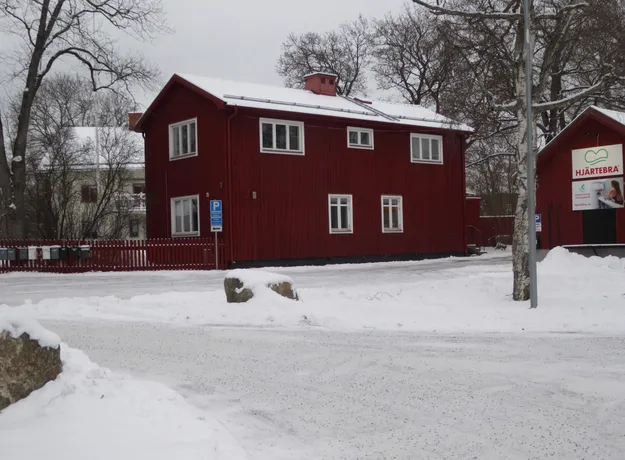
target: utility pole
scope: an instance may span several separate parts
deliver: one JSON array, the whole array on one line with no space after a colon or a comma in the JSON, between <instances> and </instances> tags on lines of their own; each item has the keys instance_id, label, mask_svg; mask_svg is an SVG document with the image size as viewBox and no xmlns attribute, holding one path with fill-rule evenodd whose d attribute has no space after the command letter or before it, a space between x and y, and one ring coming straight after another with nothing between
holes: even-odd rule
<instances>
[{"instance_id":1,"label":"utility pole","mask_svg":"<svg viewBox=\"0 0 625 460\"><path fill-rule=\"evenodd\" d=\"M533 99L532 95L533 85L533 59L531 43L531 12L530 8L532 0L524 0L524 21L525 43L525 55L526 61L525 65L526 105L527 128L526 137L527 149L528 177L527 182L528 186L527 201L528 225L529 253L530 289L530 308L534 309L538 306L537 281L536 242L536 219L535 212L536 198L535 175L535 162L533 144Z\"/></svg>"}]
</instances>

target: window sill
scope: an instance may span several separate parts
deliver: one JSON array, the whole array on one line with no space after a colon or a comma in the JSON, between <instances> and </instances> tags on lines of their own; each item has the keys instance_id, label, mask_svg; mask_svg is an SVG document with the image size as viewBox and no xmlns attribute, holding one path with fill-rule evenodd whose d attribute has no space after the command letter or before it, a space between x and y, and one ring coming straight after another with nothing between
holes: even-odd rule
<instances>
[{"instance_id":1,"label":"window sill","mask_svg":"<svg viewBox=\"0 0 625 460\"><path fill-rule=\"evenodd\" d=\"M411 159L411 163L423 164L438 165L442 165L444 164L443 161L424 160L417 160Z\"/></svg>"},{"instance_id":2,"label":"window sill","mask_svg":"<svg viewBox=\"0 0 625 460\"><path fill-rule=\"evenodd\" d=\"M305 155L304 151L279 150L267 149L261 149L261 153L270 154L290 155L295 156L303 156Z\"/></svg>"},{"instance_id":3,"label":"window sill","mask_svg":"<svg viewBox=\"0 0 625 460\"><path fill-rule=\"evenodd\" d=\"M385 234L399 234L403 233L403 229L384 229L381 231Z\"/></svg>"},{"instance_id":4,"label":"window sill","mask_svg":"<svg viewBox=\"0 0 625 460\"><path fill-rule=\"evenodd\" d=\"M353 230L331 230L330 233L332 235L338 235L353 234Z\"/></svg>"},{"instance_id":5,"label":"window sill","mask_svg":"<svg viewBox=\"0 0 625 460\"><path fill-rule=\"evenodd\" d=\"M172 238L179 238L192 237L196 237L200 235L199 232L196 232L192 233L182 233L184 234L178 233L174 233L172 234Z\"/></svg>"},{"instance_id":6,"label":"window sill","mask_svg":"<svg viewBox=\"0 0 625 460\"><path fill-rule=\"evenodd\" d=\"M353 149L374 150L374 148L373 146L355 145L350 144L349 143L348 148Z\"/></svg>"},{"instance_id":7,"label":"window sill","mask_svg":"<svg viewBox=\"0 0 625 460\"><path fill-rule=\"evenodd\" d=\"M170 157L170 161L175 161L189 158L198 156L198 153L196 151L195 153L189 154L180 155L175 157L171 156Z\"/></svg>"}]
</instances>

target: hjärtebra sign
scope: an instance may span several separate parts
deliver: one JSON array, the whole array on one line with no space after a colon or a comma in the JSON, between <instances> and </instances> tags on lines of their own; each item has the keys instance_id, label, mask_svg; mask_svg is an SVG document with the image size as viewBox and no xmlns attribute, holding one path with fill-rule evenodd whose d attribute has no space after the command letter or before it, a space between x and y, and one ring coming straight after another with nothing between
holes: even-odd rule
<instances>
[{"instance_id":1,"label":"hj\u00e4rtebra sign","mask_svg":"<svg viewBox=\"0 0 625 460\"><path fill-rule=\"evenodd\" d=\"M572 183L573 189L572 201L573 211L578 211L604 209L621 209L624 207L623 188L623 177L618 178L598 179L586 181L575 181Z\"/></svg>"},{"instance_id":2,"label":"hj\u00e4rtebra sign","mask_svg":"<svg viewBox=\"0 0 625 460\"><path fill-rule=\"evenodd\" d=\"M623 175L623 148L621 143L616 145L602 146L597 147L572 150L573 179L577 179L618 175Z\"/></svg>"}]
</instances>

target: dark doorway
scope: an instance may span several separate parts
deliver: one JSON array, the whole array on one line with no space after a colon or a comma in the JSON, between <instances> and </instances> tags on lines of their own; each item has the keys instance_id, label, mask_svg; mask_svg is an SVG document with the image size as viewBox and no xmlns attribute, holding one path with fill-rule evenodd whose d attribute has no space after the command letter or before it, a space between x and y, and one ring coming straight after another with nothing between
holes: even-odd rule
<instances>
[{"instance_id":1,"label":"dark doorway","mask_svg":"<svg viewBox=\"0 0 625 460\"><path fill-rule=\"evenodd\" d=\"M584 244L616 244L617 239L616 224L616 211L611 209L605 210L597 210L583 211L583 234Z\"/></svg>"}]
</instances>

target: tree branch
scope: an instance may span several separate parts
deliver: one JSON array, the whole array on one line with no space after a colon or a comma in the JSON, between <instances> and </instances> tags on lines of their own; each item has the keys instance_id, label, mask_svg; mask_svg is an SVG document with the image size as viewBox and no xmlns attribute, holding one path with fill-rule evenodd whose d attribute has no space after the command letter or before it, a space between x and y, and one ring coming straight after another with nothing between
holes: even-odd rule
<instances>
[{"instance_id":1,"label":"tree branch","mask_svg":"<svg viewBox=\"0 0 625 460\"><path fill-rule=\"evenodd\" d=\"M484 12L474 12L451 9L431 4L423 0L411 0L415 3L429 9L434 15L448 15L452 16L476 19L493 19L513 21L518 20L522 18L522 14L504 11L495 11L486 13Z\"/></svg>"},{"instance_id":2,"label":"tree branch","mask_svg":"<svg viewBox=\"0 0 625 460\"><path fill-rule=\"evenodd\" d=\"M492 158L497 157L516 157L516 153L495 153L497 154L492 154L485 157L479 160L466 164L466 168L472 167L485 162Z\"/></svg>"},{"instance_id":3,"label":"tree branch","mask_svg":"<svg viewBox=\"0 0 625 460\"><path fill-rule=\"evenodd\" d=\"M558 19L563 13L577 9L591 6L586 2L580 2L578 3L572 3L560 8L557 13L549 13L536 15L536 20L551 19Z\"/></svg>"},{"instance_id":4,"label":"tree branch","mask_svg":"<svg viewBox=\"0 0 625 460\"><path fill-rule=\"evenodd\" d=\"M605 77L600 79L597 83L573 95L555 101L533 104L533 108L537 113L557 109L572 104L592 95L602 88L606 81Z\"/></svg>"}]
</instances>

